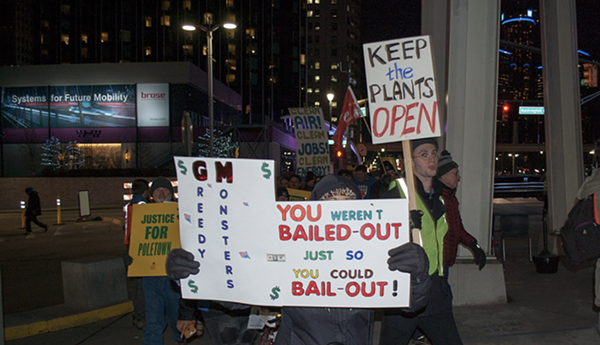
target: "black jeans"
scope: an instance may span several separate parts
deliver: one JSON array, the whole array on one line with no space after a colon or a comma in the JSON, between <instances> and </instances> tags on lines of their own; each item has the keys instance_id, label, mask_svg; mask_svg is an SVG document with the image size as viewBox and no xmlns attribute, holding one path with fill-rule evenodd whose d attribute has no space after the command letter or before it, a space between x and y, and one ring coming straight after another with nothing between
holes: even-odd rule
<instances>
[{"instance_id":1,"label":"black jeans","mask_svg":"<svg viewBox=\"0 0 600 345\"><path fill-rule=\"evenodd\" d=\"M39 227L46 228L46 225L38 220L37 219L37 215L28 215L30 216L26 216L26 232L30 232L32 231L31 226L31 222L32 222L39 226Z\"/></svg>"},{"instance_id":2,"label":"black jeans","mask_svg":"<svg viewBox=\"0 0 600 345\"><path fill-rule=\"evenodd\" d=\"M380 340L380 345L399 345L408 344L412 335L417 327L420 328L435 345L460 345L462 344L453 315L450 294L450 289L446 277L441 277L436 274L430 276L432 280L431 290L428 304L424 311L413 313L406 313L399 309L394 309L386 311L382 318L382 324Z\"/></svg>"}]
</instances>

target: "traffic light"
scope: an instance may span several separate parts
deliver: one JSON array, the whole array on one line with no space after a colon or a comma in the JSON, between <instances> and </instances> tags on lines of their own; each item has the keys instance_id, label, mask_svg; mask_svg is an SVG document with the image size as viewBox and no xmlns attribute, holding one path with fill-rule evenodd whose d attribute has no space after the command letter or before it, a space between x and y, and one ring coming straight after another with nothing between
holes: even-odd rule
<instances>
[{"instance_id":1,"label":"traffic light","mask_svg":"<svg viewBox=\"0 0 600 345\"><path fill-rule=\"evenodd\" d=\"M584 86L592 87L596 87L598 86L597 77L597 66L593 64L588 63L584 63L586 64L583 64L583 78L581 81L581 85Z\"/></svg>"},{"instance_id":2,"label":"traffic light","mask_svg":"<svg viewBox=\"0 0 600 345\"><path fill-rule=\"evenodd\" d=\"M510 109L509 105L508 104L504 104L502 107L502 112L501 117L503 122L507 122L509 118L508 112Z\"/></svg>"}]
</instances>

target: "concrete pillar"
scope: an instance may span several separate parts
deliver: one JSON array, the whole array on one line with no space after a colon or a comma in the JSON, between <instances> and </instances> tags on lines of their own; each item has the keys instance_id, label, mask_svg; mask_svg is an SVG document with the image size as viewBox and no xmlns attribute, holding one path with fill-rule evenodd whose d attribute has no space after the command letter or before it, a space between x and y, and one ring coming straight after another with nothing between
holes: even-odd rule
<instances>
[{"instance_id":1,"label":"concrete pillar","mask_svg":"<svg viewBox=\"0 0 600 345\"><path fill-rule=\"evenodd\" d=\"M438 108L443 136L437 139L440 146L445 147L446 131L445 123L446 123L447 92L448 40L448 12L449 0L422 0L421 35L429 35L432 48L434 68L438 98Z\"/></svg>"},{"instance_id":2,"label":"concrete pillar","mask_svg":"<svg viewBox=\"0 0 600 345\"><path fill-rule=\"evenodd\" d=\"M432 35L435 67L440 106L445 97L446 111L439 110L446 116L442 126L445 130L443 139L439 143L451 152L455 161L459 164L464 186L459 185L457 197L461 203L462 217L466 229L475 237L486 252L490 252L492 228L492 207L495 146L500 7L500 0L479 1L475 0L451 0L445 1L423 0L422 26L424 34ZM473 263L471 252L459 246L459 256L466 260L457 260L450 274L456 305L502 303L507 302L502 265L492 262L480 272ZM494 289L483 288L473 289L473 287L494 286Z\"/></svg>"},{"instance_id":3,"label":"concrete pillar","mask_svg":"<svg viewBox=\"0 0 600 345\"><path fill-rule=\"evenodd\" d=\"M549 219L548 228L550 232L559 230L566 219L569 210L573 206L577 191L582 182L583 155L581 129L580 98L577 47L577 32L575 2L568 0L540 0L540 12L542 47L543 80L545 115L547 177L548 175ZM557 253L557 244L552 235L549 239L549 245L552 252Z\"/></svg>"},{"instance_id":4,"label":"concrete pillar","mask_svg":"<svg viewBox=\"0 0 600 345\"><path fill-rule=\"evenodd\" d=\"M495 146L499 35L500 15L500 1L452 0L450 10L450 34L449 39L447 131L446 147L452 153L454 160L458 163L463 182L459 185L457 196L461 203L462 219L466 229L476 238L483 249L489 254L492 230L492 210ZM461 247L459 256L472 256L469 251Z\"/></svg>"}]
</instances>

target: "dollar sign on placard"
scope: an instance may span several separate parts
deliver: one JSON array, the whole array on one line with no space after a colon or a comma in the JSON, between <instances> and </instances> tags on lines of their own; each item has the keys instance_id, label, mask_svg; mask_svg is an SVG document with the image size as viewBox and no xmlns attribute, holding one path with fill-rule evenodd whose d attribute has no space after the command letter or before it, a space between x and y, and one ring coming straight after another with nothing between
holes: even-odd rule
<instances>
[{"instance_id":1,"label":"dollar sign on placard","mask_svg":"<svg viewBox=\"0 0 600 345\"><path fill-rule=\"evenodd\" d=\"M273 293L269 295L272 300L275 300L279 298L280 287L279 289L278 285L271 290L272 292Z\"/></svg>"},{"instance_id":2,"label":"dollar sign on placard","mask_svg":"<svg viewBox=\"0 0 600 345\"><path fill-rule=\"evenodd\" d=\"M187 169L185 166L183 161L182 160L178 160L178 164L177 164L180 169L181 169L181 173L184 175L186 175Z\"/></svg>"},{"instance_id":3,"label":"dollar sign on placard","mask_svg":"<svg viewBox=\"0 0 600 345\"><path fill-rule=\"evenodd\" d=\"M194 281L192 280L191 279L188 283L188 287L189 287L191 292L193 293L197 293L198 289L198 287L196 286Z\"/></svg>"},{"instance_id":4,"label":"dollar sign on placard","mask_svg":"<svg viewBox=\"0 0 600 345\"><path fill-rule=\"evenodd\" d=\"M271 172L268 168L268 163L264 162L261 168L261 169L265 174L262 176L265 177L266 179L270 179L271 173Z\"/></svg>"}]
</instances>

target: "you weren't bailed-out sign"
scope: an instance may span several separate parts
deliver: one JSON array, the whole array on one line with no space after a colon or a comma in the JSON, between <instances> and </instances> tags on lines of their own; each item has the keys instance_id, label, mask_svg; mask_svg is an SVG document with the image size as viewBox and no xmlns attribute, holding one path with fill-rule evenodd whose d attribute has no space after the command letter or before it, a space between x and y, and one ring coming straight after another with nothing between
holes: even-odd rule
<instances>
[{"instance_id":1,"label":"you weren't bailed-out sign","mask_svg":"<svg viewBox=\"0 0 600 345\"><path fill-rule=\"evenodd\" d=\"M272 172L275 166L273 160L227 159L175 157L179 187L180 232L182 248L192 253L201 266L198 274L181 280L182 297L189 299L204 299L270 306L370 307L403 307L408 305L410 281L408 274L389 270L387 264L388 250L408 242L408 204L406 199L330 201L276 202Z\"/></svg>"},{"instance_id":2,"label":"you weren't bailed-out sign","mask_svg":"<svg viewBox=\"0 0 600 345\"><path fill-rule=\"evenodd\" d=\"M429 35L363 44L363 48L373 143L377 144L440 136L439 115L431 48Z\"/></svg>"}]
</instances>

